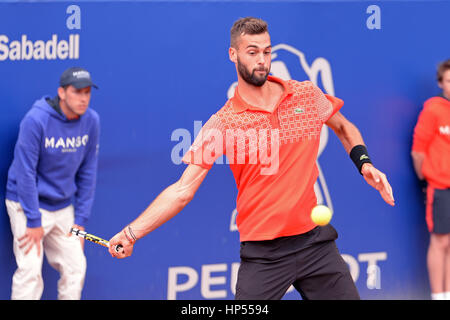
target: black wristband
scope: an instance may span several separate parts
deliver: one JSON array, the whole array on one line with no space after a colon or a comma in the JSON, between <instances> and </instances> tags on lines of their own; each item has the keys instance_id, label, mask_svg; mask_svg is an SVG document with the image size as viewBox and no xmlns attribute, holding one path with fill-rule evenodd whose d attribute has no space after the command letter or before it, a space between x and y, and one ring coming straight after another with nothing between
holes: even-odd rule
<instances>
[{"instance_id":1,"label":"black wristband","mask_svg":"<svg viewBox=\"0 0 450 320\"><path fill-rule=\"evenodd\" d=\"M350 152L350 157L356 166L361 175L361 170L364 163L372 163L372 162L368 154L367 148L363 145L355 145Z\"/></svg>"}]
</instances>

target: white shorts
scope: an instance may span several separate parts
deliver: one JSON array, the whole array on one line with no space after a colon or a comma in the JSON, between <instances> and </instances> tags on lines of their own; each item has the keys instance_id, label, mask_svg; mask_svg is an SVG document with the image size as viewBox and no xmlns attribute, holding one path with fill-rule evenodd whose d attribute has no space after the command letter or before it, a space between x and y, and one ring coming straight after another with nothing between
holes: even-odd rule
<instances>
[{"instance_id":1,"label":"white shorts","mask_svg":"<svg viewBox=\"0 0 450 320\"><path fill-rule=\"evenodd\" d=\"M13 248L17 265L17 269L13 275L12 286L11 299L16 300L35 300L40 299L44 288L42 274L43 252L45 254L50 265L60 273L60 278L58 282L58 299L63 300L76 300L80 299L85 277L86 269L86 259L79 238L75 236L69 236L70 230L74 223L74 209L72 205L56 211L50 211L39 209L42 215L41 221L44 232L43 242L41 240L41 252L38 257L36 245L25 255L26 248L19 248L19 240L25 233L27 220L20 203L8 200L5 201L10 220L13 237Z\"/></svg>"}]
</instances>

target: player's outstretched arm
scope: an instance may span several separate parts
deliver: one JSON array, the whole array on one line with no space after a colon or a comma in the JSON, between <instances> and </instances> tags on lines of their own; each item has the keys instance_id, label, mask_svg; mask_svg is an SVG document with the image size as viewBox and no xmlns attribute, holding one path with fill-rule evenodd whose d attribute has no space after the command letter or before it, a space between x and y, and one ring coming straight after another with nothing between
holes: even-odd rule
<instances>
[{"instance_id":1,"label":"player's outstretched arm","mask_svg":"<svg viewBox=\"0 0 450 320\"><path fill-rule=\"evenodd\" d=\"M110 241L110 246L109 251L112 256L118 258L124 258L131 255L135 241L141 238L156 229L179 213L192 199L206 176L209 170L196 165L188 165L188 166L179 180L165 189L136 219L113 237ZM113 249L117 245L122 245L123 249L117 252Z\"/></svg>"},{"instance_id":2,"label":"player's outstretched arm","mask_svg":"<svg viewBox=\"0 0 450 320\"><path fill-rule=\"evenodd\" d=\"M335 133L338 137L343 145L347 153L349 154L355 146L363 146L364 142L361 134L358 128L344 117L340 112L338 112L330 118L326 123ZM377 169L370 163L363 163L360 171L367 183L378 190L384 201L393 207L395 204L392 187L389 183L385 174Z\"/></svg>"}]
</instances>

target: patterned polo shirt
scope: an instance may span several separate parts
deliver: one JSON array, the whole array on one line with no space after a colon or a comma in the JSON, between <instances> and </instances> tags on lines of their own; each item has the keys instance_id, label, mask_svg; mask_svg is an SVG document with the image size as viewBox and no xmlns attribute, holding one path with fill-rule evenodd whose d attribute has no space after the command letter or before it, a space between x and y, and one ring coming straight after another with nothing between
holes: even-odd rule
<instances>
[{"instance_id":1,"label":"patterned polo shirt","mask_svg":"<svg viewBox=\"0 0 450 320\"><path fill-rule=\"evenodd\" d=\"M272 113L247 104L241 97L237 86L234 96L216 113L205 123L188 152L183 156L183 162L197 165L210 169L218 157L225 156L234 176L238 192L236 208L238 212L236 221L241 241L268 240L284 236L296 235L307 232L316 226L310 217L311 210L317 203L314 187L318 174L316 161L319 147L320 133L325 122L343 106L343 100L325 94L310 81L299 82L294 80L285 81L269 75L268 80L282 84L284 91Z\"/></svg>"}]
</instances>

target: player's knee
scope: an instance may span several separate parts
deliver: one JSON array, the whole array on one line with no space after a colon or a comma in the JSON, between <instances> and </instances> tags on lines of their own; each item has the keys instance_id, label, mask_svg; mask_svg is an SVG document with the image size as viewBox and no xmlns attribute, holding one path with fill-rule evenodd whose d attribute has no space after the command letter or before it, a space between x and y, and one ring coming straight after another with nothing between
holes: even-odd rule
<instances>
[{"instance_id":1,"label":"player's knee","mask_svg":"<svg viewBox=\"0 0 450 320\"><path fill-rule=\"evenodd\" d=\"M450 239L449 235L433 234L432 233L430 241L430 245L433 249L438 250L447 250L447 249L450 245Z\"/></svg>"},{"instance_id":2,"label":"player's knee","mask_svg":"<svg viewBox=\"0 0 450 320\"><path fill-rule=\"evenodd\" d=\"M42 281L42 271L40 267L40 265L25 265L27 266L22 266L17 269L14 275L14 277L18 280L23 282L24 283L38 283Z\"/></svg>"},{"instance_id":3,"label":"player's knee","mask_svg":"<svg viewBox=\"0 0 450 320\"><path fill-rule=\"evenodd\" d=\"M75 273L83 277L83 279L87 269L87 262L85 256L83 256L83 257L79 259L79 263L76 266L74 272L75 270Z\"/></svg>"},{"instance_id":4,"label":"player's knee","mask_svg":"<svg viewBox=\"0 0 450 320\"><path fill-rule=\"evenodd\" d=\"M450 250L450 234L447 234L445 238L446 238L446 241L445 246L446 250Z\"/></svg>"},{"instance_id":5,"label":"player's knee","mask_svg":"<svg viewBox=\"0 0 450 320\"><path fill-rule=\"evenodd\" d=\"M82 256L75 260L77 261L66 265L62 270L63 276L69 277L70 278L75 280L73 281L79 281L84 279L86 273L87 267L86 257Z\"/></svg>"},{"instance_id":6,"label":"player's knee","mask_svg":"<svg viewBox=\"0 0 450 320\"><path fill-rule=\"evenodd\" d=\"M16 260L17 264L17 273L18 273L24 277L31 277L40 276L42 271L42 265L40 260L30 259L25 259L21 260Z\"/></svg>"}]
</instances>

